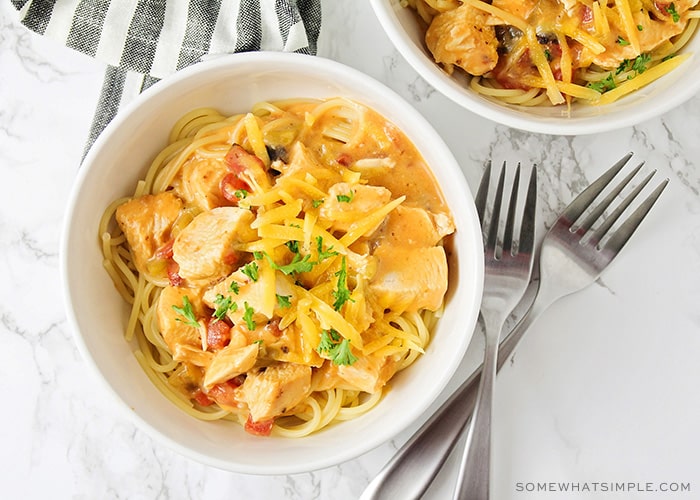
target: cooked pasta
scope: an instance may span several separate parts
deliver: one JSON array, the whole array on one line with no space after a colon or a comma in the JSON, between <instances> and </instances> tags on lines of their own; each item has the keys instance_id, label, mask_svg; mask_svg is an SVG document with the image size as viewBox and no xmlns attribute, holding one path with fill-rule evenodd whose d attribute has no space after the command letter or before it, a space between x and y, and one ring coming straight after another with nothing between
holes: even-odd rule
<instances>
[{"instance_id":1,"label":"cooked pasta","mask_svg":"<svg viewBox=\"0 0 700 500\"><path fill-rule=\"evenodd\" d=\"M577 101L600 105L610 103L658 79L683 63L691 54L678 54L697 29L700 12L697 8L697 0L652 1L646 0L402 0L404 5L415 10L420 20L425 26L425 43L434 58L450 75L457 70L468 77L470 87L480 94L512 104L526 106L570 104Z\"/></svg>"},{"instance_id":2,"label":"cooked pasta","mask_svg":"<svg viewBox=\"0 0 700 500\"><path fill-rule=\"evenodd\" d=\"M448 285L446 242L454 230L451 214L427 165L405 134L373 110L345 98L321 100L301 99L258 103L249 111L229 117L214 109L196 109L182 117L173 127L166 144L130 197L116 200L106 208L99 229L105 267L120 294L131 307L124 337L136 345L136 358L155 386L183 411L202 420L236 420L251 434L300 437L367 412L379 401L394 375L414 363L429 343L431 329L440 313Z\"/></svg>"}]
</instances>

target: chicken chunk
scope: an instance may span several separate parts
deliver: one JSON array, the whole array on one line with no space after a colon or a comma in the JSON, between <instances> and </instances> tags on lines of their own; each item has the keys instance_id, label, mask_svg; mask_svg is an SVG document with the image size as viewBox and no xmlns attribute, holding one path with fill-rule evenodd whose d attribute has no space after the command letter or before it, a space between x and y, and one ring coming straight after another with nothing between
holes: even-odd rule
<instances>
[{"instance_id":1,"label":"chicken chunk","mask_svg":"<svg viewBox=\"0 0 700 500\"><path fill-rule=\"evenodd\" d=\"M281 178L292 176L297 176L306 172L315 170L322 167L318 160L305 144L301 142L295 142L289 151L287 163L278 160L273 163L273 167L281 172Z\"/></svg>"},{"instance_id":2,"label":"chicken chunk","mask_svg":"<svg viewBox=\"0 0 700 500\"><path fill-rule=\"evenodd\" d=\"M340 377L350 384L365 392L373 394L382 389L388 380L395 374L399 364L391 357L379 357L371 355L359 358L356 362L351 365L343 365L338 367L338 373Z\"/></svg>"},{"instance_id":3,"label":"chicken chunk","mask_svg":"<svg viewBox=\"0 0 700 500\"><path fill-rule=\"evenodd\" d=\"M237 266L238 254L233 248L234 244L254 240L257 236L257 232L249 227L255 217L250 211L236 207L220 207L200 214L177 236L173 245L173 258L179 266L179 275L186 280L199 281L214 281L228 275Z\"/></svg>"},{"instance_id":4,"label":"chicken chunk","mask_svg":"<svg viewBox=\"0 0 700 500\"><path fill-rule=\"evenodd\" d=\"M440 246L425 248L409 248L380 245L374 254L378 259L377 272L371 281L369 287L373 300L380 308L389 309L396 312L413 311L425 308L431 310L437 310L442 303L448 284L448 272L446 255L444 249Z\"/></svg>"},{"instance_id":5,"label":"chicken chunk","mask_svg":"<svg viewBox=\"0 0 700 500\"><path fill-rule=\"evenodd\" d=\"M443 237L454 232L454 224L449 216L445 214L433 214L421 208L399 206L389 214L378 238L384 243L394 245L414 247L428 247L436 245Z\"/></svg>"},{"instance_id":6,"label":"chicken chunk","mask_svg":"<svg viewBox=\"0 0 700 500\"><path fill-rule=\"evenodd\" d=\"M195 319L204 315L203 305L198 291L180 287L166 286L161 292L156 307L157 322L161 335L173 354L178 350L178 346L187 346L202 349L202 337L199 329L187 323L187 319L177 312L173 307L184 308L186 303L185 298L186 296Z\"/></svg>"},{"instance_id":7,"label":"chicken chunk","mask_svg":"<svg viewBox=\"0 0 700 500\"><path fill-rule=\"evenodd\" d=\"M457 8L440 14L435 17L427 30L425 40L428 48L433 55L436 62L448 65L455 65L465 70L469 74L477 76L482 75L494 69L498 61L498 43L493 26L489 25L490 14L465 4Z\"/></svg>"},{"instance_id":8,"label":"chicken chunk","mask_svg":"<svg viewBox=\"0 0 700 500\"><path fill-rule=\"evenodd\" d=\"M240 400L248 405L252 420L256 422L267 420L283 414L303 401L311 393L311 367L303 365L290 363L281 363L260 370L254 373L249 373L240 389Z\"/></svg>"},{"instance_id":9,"label":"chicken chunk","mask_svg":"<svg viewBox=\"0 0 700 500\"><path fill-rule=\"evenodd\" d=\"M188 204L198 206L203 212L220 206L229 205L222 194L220 187L222 179L230 172L222 162L211 159L196 159L190 161L183 165L181 181L178 186L178 191Z\"/></svg>"},{"instance_id":10,"label":"chicken chunk","mask_svg":"<svg viewBox=\"0 0 700 500\"><path fill-rule=\"evenodd\" d=\"M252 280L249 275L244 273L243 268L239 268L225 279L209 288L204 292L203 301L213 309L216 309L216 301L219 296L228 297L238 305L227 310L227 317L235 324L244 323L245 304L254 311L253 319L259 322L272 319L277 302L276 295L285 297L293 303L297 300L293 285L287 277L277 273L272 274L269 281L263 276L256 280ZM254 264L260 269L268 264L259 261ZM236 293L232 292L232 287L236 289ZM269 271L265 268L262 273ZM269 287L270 282L273 286Z\"/></svg>"},{"instance_id":11,"label":"chicken chunk","mask_svg":"<svg viewBox=\"0 0 700 500\"><path fill-rule=\"evenodd\" d=\"M164 246L171 239L171 228L179 216L183 206L182 200L170 191L152 195L144 195L126 202L117 208L115 217L118 224L125 235L134 256L136 268L141 272L145 272L148 261L153 259L158 249Z\"/></svg>"},{"instance_id":12,"label":"chicken chunk","mask_svg":"<svg viewBox=\"0 0 700 500\"><path fill-rule=\"evenodd\" d=\"M203 384L207 389L218 383L224 382L244 373L253 368L257 359L259 348L258 344L252 344L241 347L238 347L234 345L230 345L217 352L213 357L205 375Z\"/></svg>"},{"instance_id":13,"label":"chicken chunk","mask_svg":"<svg viewBox=\"0 0 700 500\"><path fill-rule=\"evenodd\" d=\"M332 221L332 228L336 230L347 231L355 221L360 220L373 211L383 206L391 200L391 192L385 187L343 183L337 183L330 187L328 197L321 206L320 216L327 220ZM377 227L369 229L367 234L371 234Z\"/></svg>"},{"instance_id":14,"label":"chicken chunk","mask_svg":"<svg viewBox=\"0 0 700 500\"><path fill-rule=\"evenodd\" d=\"M619 17L611 18L610 40L605 44L607 48L603 53L592 55L592 62L605 69L615 69L625 60L633 60L642 53L648 53L672 37L677 35L684 31L687 25L688 19L687 14L682 14L678 22L655 20L643 11L633 13L634 24L640 28L635 34L638 40L640 53L636 51L632 43L623 44L615 42L621 38L625 40L629 37L625 31L622 21Z\"/></svg>"}]
</instances>

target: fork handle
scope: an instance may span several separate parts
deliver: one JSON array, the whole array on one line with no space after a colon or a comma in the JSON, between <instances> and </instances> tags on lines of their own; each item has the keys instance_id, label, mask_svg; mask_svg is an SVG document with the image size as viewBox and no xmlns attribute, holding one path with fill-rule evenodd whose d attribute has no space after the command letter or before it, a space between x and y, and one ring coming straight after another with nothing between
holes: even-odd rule
<instances>
[{"instance_id":1,"label":"fork handle","mask_svg":"<svg viewBox=\"0 0 700 500\"><path fill-rule=\"evenodd\" d=\"M443 465L459 439L475 407L482 365L475 370L401 448L367 486L359 500L392 500L396 499L417 500L424 494ZM497 369L501 367L510 356L528 328L551 303L556 299L540 287L533 303L520 321L500 344Z\"/></svg>"},{"instance_id":2,"label":"fork handle","mask_svg":"<svg viewBox=\"0 0 700 500\"><path fill-rule=\"evenodd\" d=\"M498 348L498 341L504 323L500 315L484 314L485 351L477 397L467 434L466 444L459 471L456 488L454 494L454 500L488 500L490 496L491 431L494 388L497 368Z\"/></svg>"}]
</instances>

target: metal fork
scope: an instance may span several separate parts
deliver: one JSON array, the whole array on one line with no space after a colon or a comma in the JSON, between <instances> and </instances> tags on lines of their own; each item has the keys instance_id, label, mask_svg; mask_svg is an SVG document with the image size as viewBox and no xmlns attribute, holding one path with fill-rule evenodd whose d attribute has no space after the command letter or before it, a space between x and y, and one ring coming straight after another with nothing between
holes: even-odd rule
<instances>
[{"instance_id":1,"label":"metal fork","mask_svg":"<svg viewBox=\"0 0 700 500\"><path fill-rule=\"evenodd\" d=\"M540 260L540 276L537 296L526 314L499 346L498 369L506 362L529 327L547 307L560 298L584 288L595 282L627 242L651 209L668 183L668 179L663 180L614 231L610 230L653 177L656 170L647 175L636 188L624 197L616 209L606 216L605 210L630 182L641 166L637 167L611 190L609 195L596 205L595 201L612 182L631 157L631 152L620 160L574 199L551 228L542 242ZM418 499L425 493L459 438L474 409L481 370L479 366L402 447L369 484L361 496L361 500ZM589 214L579 226L574 225L588 209ZM592 232L588 232L595 222L594 217L602 223ZM603 242L604 233L608 234L607 242Z\"/></svg>"},{"instance_id":2,"label":"metal fork","mask_svg":"<svg viewBox=\"0 0 700 500\"><path fill-rule=\"evenodd\" d=\"M481 315L484 322L484 360L476 404L468 432L464 458L458 481L455 498L488 500L489 490L492 410L499 342L503 325L523 296L528 286L534 261L535 221L537 194L536 168L532 168L521 223L519 240L514 242L515 218L520 178L520 164L516 167L502 241L498 237L506 168L504 162L499 178L490 219L485 215L491 174L490 163L482 177L475 201L484 234L484 284L481 308Z\"/></svg>"}]
</instances>

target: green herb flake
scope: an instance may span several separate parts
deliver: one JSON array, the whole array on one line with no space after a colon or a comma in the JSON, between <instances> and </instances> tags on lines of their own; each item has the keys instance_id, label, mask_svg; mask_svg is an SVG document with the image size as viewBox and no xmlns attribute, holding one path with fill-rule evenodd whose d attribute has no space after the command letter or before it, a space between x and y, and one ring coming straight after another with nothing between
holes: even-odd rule
<instances>
[{"instance_id":1,"label":"green herb flake","mask_svg":"<svg viewBox=\"0 0 700 500\"><path fill-rule=\"evenodd\" d=\"M254 312L253 308L249 306L247 302L244 302L244 313L243 318L249 331L255 330L256 326L256 322L252 318Z\"/></svg>"},{"instance_id":2,"label":"green herb flake","mask_svg":"<svg viewBox=\"0 0 700 500\"><path fill-rule=\"evenodd\" d=\"M332 294L335 299L333 306L336 311L339 311L348 300L352 300L350 297L351 292L347 287L347 277L346 260L344 256L341 261L341 269L334 274L338 277L336 288L332 293Z\"/></svg>"},{"instance_id":3,"label":"green herb flake","mask_svg":"<svg viewBox=\"0 0 700 500\"><path fill-rule=\"evenodd\" d=\"M247 276L254 282L257 282L259 278L259 268L256 262L252 262L243 266L242 272Z\"/></svg>"},{"instance_id":4,"label":"green herb flake","mask_svg":"<svg viewBox=\"0 0 700 500\"><path fill-rule=\"evenodd\" d=\"M675 7L674 3L672 3L666 7L666 12L670 15L671 15L673 22L676 23L680 21L680 15L677 11Z\"/></svg>"},{"instance_id":5,"label":"green herb flake","mask_svg":"<svg viewBox=\"0 0 700 500\"><path fill-rule=\"evenodd\" d=\"M299 253L299 241L294 240L290 240L285 243L285 246L293 253Z\"/></svg>"},{"instance_id":6,"label":"green herb flake","mask_svg":"<svg viewBox=\"0 0 700 500\"><path fill-rule=\"evenodd\" d=\"M350 190L349 194L337 195L336 198L338 202L349 203L353 200L354 196L354 191Z\"/></svg>"},{"instance_id":7,"label":"green herb flake","mask_svg":"<svg viewBox=\"0 0 700 500\"><path fill-rule=\"evenodd\" d=\"M546 56L547 61L552 61L552 57L551 53L549 49L545 49L544 52L545 58Z\"/></svg>"},{"instance_id":8,"label":"green herb flake","mask_svg":"<svg viewBox=\"0 0 700 500\"><path fill-rule=\"evenodd\" d=\"M319 345L316 352L327 355L332 362L337 365L352 365L358 358L352 352L349 339L342 339L337 331L332 329L328 330L322 330Z\"/></svg>"},{"instance_id":9,"label":"green herb flake","mask_svg":"<svg viewBox=\"0 0 700 500\"><path fill-rule=\"evenodd\" d=\"M332 362L337 365L352 365L358 359L352 352L350 348L350 339L343 339L336 347L333 354Z\"/></svg>"},{"instance_id":10,"label":"green herb flake","mask_svg":"<svg viewBox=\"0 0 700 500\"><path fill-rule=\"evenodd\" d=\"M276 294L276 297L278 305L282 309L291 307L291 296L285 295Z\"/></svg>"},{"instance_id":11,"label":"green herb flake","mask_svg":"<svg viewBox=\"0 0 700 500\"><path fill-rule=\"evenodd\" d=\"M239 189L234 192L234 196L239 199L245 199L248 195L248 191L244 189Z\"/></svg>"},{"instance_id":12,"label":"green herb flake","mask_svg":"<svg viewBox=\"0 0 700 500\"><path fill-rule=\"evenodd\" d=\"M321 354L325 353L326 354L330 354L333 349L335 345L331 337L330 332L326 330L322 330L320 338L320 342L317 348L317 352Z\"/></svg>"},{"instance_id":13,"label":"green herb flake","mask_svg":"<svg viewBox=\"0 0 700 500\"><path fill-rule=\"evenodd\" d=\"M240 286L238 282L234 281L232 281L229 287L229 291L230 291L237 295L240 291Z\"/></svg>"},{"instance_id":14,"label":"green herb flake","mask_svg":"<svg viewBox=\"0 0 700 500\"><path fill-rule=\"evenodd\" d=\"M174 310L185 319L176 318L176 320L184 323L195 328L199 328L200 324L197 320L194 313L192 305L187 295L182 297L183 307L179 307L175 305L172 305L173 310Z\"/></svg>"},{"instance_id":15,"label":"green herb flake","mask_svg":"<svg viewBox=\"0 0 700 500\"><path fill-rule=\"evenodd\" d=\"M320 236L316 236L316 245L317 249L318 257L317 263L320 263L327 259L338 255L338 252L334 251L332 245L328 247L324 252L323 247L323 238Z\"/></svg>"},{"instance_id":16,"label":"green herb flake","mask_svg":"<svg viewBox=\"0 0 700 500\"><path fill-rule=\"evenodd\" d=\"M217 294L214 303L216 307L214 312L214 316L217 321L222 320L226 315L229 310L231 310L234 305L236 305L232 300L230 296L226 296L226 297L222 294Z\"/></svg>"},{"instance_id":17,"label":"green herb flake","mask_svg":"<svg viewBox=\"0 0 700 500\"><path fill-rule=\"evenodd\" d=\"M312 206L313 208L317 208L321 206L324 202L326 200L322 199L314 199L316 200L312 200Z\"/></svg>"},{"instance_id":18,"label":"green herb flake","mask_svg":"<svg viewBox=\"0 0 700 500\"><path fill-rule=\"evenodd\" d=\"M643 53L638 56L633 62L631 68L633 70L638 74L642 73L647 70L647 66L651 61L651 55L647 53Z\"/></svg>"},{"instance_id":19,"label":"green herb flake","mask_svg":"<svg viewBox=\"0 0 700 500\"><path fill-rule=\"evenodd\" d=\"M636 27L638 31L643 31L643 29L644 29L642 25L637 25Z\"/></svg>"},{"instance_id":20,"label":"green herb flake","mask_svg":"<svg viewBox=\"0 0 700 500\"><path fill-rule=\"evenodd\" d=\"M620 36L619 35L616 41L619 45L624 46L630 45L630 42L629 42Z\"/></svg>"},{"instance_id":21,"label":"green herb flake","mask_svg":"<svg viewBox=\"0 0 700 500\"><path fill-rule=\"evenodd\" d=\"M594 82L590 82L587 87L602 93L606 92L615 88L616 86L612 73L609 73L607 77L603 79Z\"/></svg>"},{"instance_id":22,"label":"green herb flake","mask_svg":"<svg viewBox=\"0 0 700 500\"><path fill-rule=\"evenodd\" d=\"M292 261L284 265L279 265L275 263L270 255L264 252L264 254L273 270L278 270L284 274L287 275L295 273L309 272L317 262L310 261L310 255L306 255L302 258L299 253L295 253Z\"/></svg>"}]
</instances>

